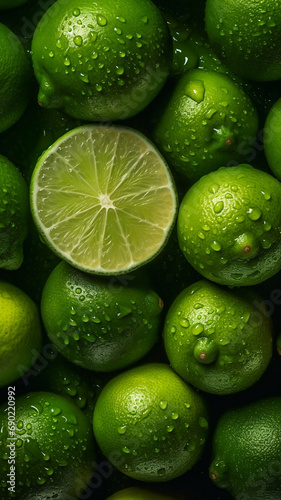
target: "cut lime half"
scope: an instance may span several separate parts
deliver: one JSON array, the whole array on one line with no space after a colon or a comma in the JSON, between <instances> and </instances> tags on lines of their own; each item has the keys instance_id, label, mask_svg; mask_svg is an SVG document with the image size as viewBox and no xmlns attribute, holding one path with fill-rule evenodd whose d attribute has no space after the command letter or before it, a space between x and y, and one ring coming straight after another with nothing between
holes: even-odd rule
<instances>
[{"instance_id":1,"label":"cut lime half","mask_svg":"<svg viewBox=\"0 0 281 500\"><path fill-rule=\"evenodd\" d=\"M124 126L93 124L76 128L59 138L38 160L31 179L31 209L36 226L50 248L63 259L75 267L90 273L105 274L125 273L144 264L155 256L165 244L175 221L177 208L177 196L172 177L166 163L154 145L140 133Z\"/></svg>"}]
</instances>

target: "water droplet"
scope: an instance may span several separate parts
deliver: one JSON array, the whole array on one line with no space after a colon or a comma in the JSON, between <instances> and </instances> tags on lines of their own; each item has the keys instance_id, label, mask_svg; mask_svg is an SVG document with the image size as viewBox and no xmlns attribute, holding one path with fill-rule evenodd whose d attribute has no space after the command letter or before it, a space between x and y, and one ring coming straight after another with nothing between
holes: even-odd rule
<instances>
[{"instance_id":1,"label":"water droplet","mask_svg":"<svg viewBox=\"0 0 281 500\"><path fill-rule=\"evenodd\" d=\"M219 189L219 185L215 183L211 185L210 185L208 189L211 194L213 194L217 193L218 189Z\"/></svg>"},{"instance_id":2,"label":"water droplet","mask_svg":"<svg viewBox=\"0 0 281 500\"><path fill-rule=\"evenodd\" d=\"M173 420L177 420L179 416L177 412L173 412L171 413L171 417Z\"/></svg>"},{"instance_id":3,"label":"water droplet","mask_svg":"<svg viewBox=\"0 0 281 500\"><path fill-rule=\"evenodd\" d=\"M127 454L131 453L130 452L130 449L126 446L125 445L122 449L123 452Z\"/></svg>"},{"instance_id":4,"label":"water droplet","mask_svg":"<svg viewBox=\"0 0 281 500\"><path fill-rule=\"evenodd\" d=\"M173 431L174 430L174 426L172 425L168 425L167 428L167 430L169 433Z\"/></svg>"},{"instance_id":5,"label":"water droplet","mask_svg":"<svg viewBox=\"0 0 281 500\"><path fill-rule=\"evenodd\" d=\"M213 241L212 243L211 241L210 247L215 251L220 251L221 249L221 244L219 242L215 241Z\"/></svg>"},{"instance_id":6,"label":"water droplet","mask_svg":"<svg viewBox=\"0 0 281 500\"><path fill-rule=\"evenodd\" d=\"M185 94L198 104L203 101L205 92L205 89L204 82L200 80L191 80L187 85L185 89Z\"/></svg>"},{"instance_id":7,"label":"water droplet","mask_svg":"<svg viewBox=\"0 0 281 500\"><path fill-rule=\"evenodd\" d=\"M160 408L164 410L167 408L167 403L168 405L167 401L160 401L159 404Z\"/></svg>"},{"instance_id":8,"label":"water droplet","mask_svg":"<svg viewBox=\"0 0 281 500\"><path fill-rule=\"evenodd\" d=\"M191 331L194 336L196 336L200 334L204 331L204 326L200 323L193 325Z\"/></svg>"},{"instance_id":9,"label":"water droplet","mask_svg":"<svg viewBox=\"0 0 281 500\"><path fill-rule=\"evenodd\" d=\"M180 321L180 325L184 328L188 328L190 323L189 322L186 318L182 318Z\"/></svg>"},{"instance_id":10,"label":"water droplet","mask_svg":"<svg viewBox=\"0 0 281 500\"><path fill-rule=\"evenodd\" d=\"M207 429L208 427L208 422L205 417L200 417L199 419L199 423L200 427Z\"/></svg>"},{"instance_id":11,"label":"water droplet","mask_svg":"<svg viewBox=\"0 0 281 500\"><path fill-rule=\"evenodd\" d=\"M97 22L99 26L103 26L102 27L107 25L107 21L106 17L102 15L98 15L97 18ZM120 21L120 18L119 19Z\"/></svg>"},{"instance_id":12,"label":"water droplet","mask_svg":"<svg viewBox=\"0 0 281 500\"><path fill-rule=\"evenodd\" d=\"M76 17L80 15L80 9L78 8L74 8L72 13L74 13L72 14Z\"/></svg>"},{"instance_id":13,"label":"water droplet","mask_svg":"<svg viewBox=\"0 0 281 500\"><path fill-rule=\"evenodd\" d=\"M118 75L122 75L124 72L124 67L118 67L117 65L116 70L116 74Z\"/></svg>"},{"instance_id":14,"label":"water droplet","mask_svg":"<svg viewBox=\"0 0 281 500\"><path fill-rule=\"evenodd\" d=\"M249 211L248 209L247 214L249 218L250 219L254 221L258 220L261 217L262 213L259 207L252 207L254 208L249 208Z\"/></svg>"},{"instance_id":15,"label":"water droplet","mask_svg":"<svg viewBox=\"0 0 281 500\"><path fill-rule=\"evenodd\" d=\"M166 474L166 470L165 468L161 468L157 470L157 474L160 476L164 476Z\"/></svg>"},{"instance_id":16,"label":"water droplet","mask_svg":"<svg viewBox=\"0 0 281 500\"><path fill-rule=\"evenodd\" d=\"M83 38L79 35L75 37L74 40L74 44L77 46L81 46L83 42Z\"/></svg>"},{"instance_id":17,"label":"water droplet","mask_svg":"<svg viewBox=\"0 0 281 500\"><path fill-rule=\"evenodd\" d=\"M125 425L118 427L118 428L117 430L120 435L124 434L126 431L126 425Z\"/></svg>"},{"instance_id":18,"label":"water droplet","mask_svg":"<svg viewBox=\"0 0 281 500\"><path fill-rule=\"evenodd\" d=\"M222 201L218 201L214 206L213 208L215 213L219 213L223 210L224 206L224 202Z\"/></svg>"},{"instance_id":19,"label":"water droplet","mask_svg":"<svg viewBox=\"0 0 281 500\"><path fill-rule=\"evenodd\" d=\"M55 55L53 51L50 51L49 53L49 57L52 58L54 58L54 54Z\"/></svg>"}]
</instances>

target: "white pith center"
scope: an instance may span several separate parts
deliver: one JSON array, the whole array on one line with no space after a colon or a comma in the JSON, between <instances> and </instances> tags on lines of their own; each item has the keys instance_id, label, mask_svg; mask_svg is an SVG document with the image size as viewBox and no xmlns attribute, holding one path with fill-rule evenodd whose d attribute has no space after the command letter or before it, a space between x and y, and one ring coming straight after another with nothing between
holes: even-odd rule
<instances>
[{"instance_id":1,"label":"white pith center","mask_svg":"<svg viewBox=\"0 0 281 500\"><path fill-rule=\"evenodd\" d=\"M100 200L101 207L104 208L108 209L111 208L115 209L114 203L111 201L110 197L106 194L100 194L99 200Z\"/></svg>"}]
</instances>

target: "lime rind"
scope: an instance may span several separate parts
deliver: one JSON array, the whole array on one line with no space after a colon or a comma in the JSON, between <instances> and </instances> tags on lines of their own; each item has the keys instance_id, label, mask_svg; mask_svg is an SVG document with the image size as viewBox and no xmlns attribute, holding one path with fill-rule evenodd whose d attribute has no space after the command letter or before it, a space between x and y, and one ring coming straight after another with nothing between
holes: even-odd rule
<instances>
[{"instance_id":1,"label":"lime rind","mask_svg":"<svg viewBox=\"0 0 281 500\"><path fill-rule=\"evenodd\" d=\"M177 195L173 178L165 161L151 141L130 127L95 124L78 127L65 134L43 153L36 164L31 181L31 208L35 224L46 243L55 253L75 267L90 273L103 274L120 274L136 268L153 259L161 250L167 241L175 222L177 210Z\"/></svg>"}]
</instances>

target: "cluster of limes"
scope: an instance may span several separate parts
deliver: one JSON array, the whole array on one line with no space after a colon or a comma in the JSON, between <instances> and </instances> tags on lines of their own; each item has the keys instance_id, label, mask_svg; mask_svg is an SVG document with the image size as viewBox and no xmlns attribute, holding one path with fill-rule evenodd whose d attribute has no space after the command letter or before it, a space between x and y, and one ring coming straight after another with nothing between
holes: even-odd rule
<instances>
[{"instance_id":1,"label":"cluster of limes","mask_svg":"<svg viewBox=\"0 0 281 500\"><path fill-rule=\"evenodd\" d=\"M172 5L166 0L49 0L0 0L0 214L0 499L33 500L49 499L142 500L281 500L280 460L281 396L279 383L281 342L279 321L281 256L281 94L281 0L224 0L176 1Z\"/></svg>"}]
</instances>

